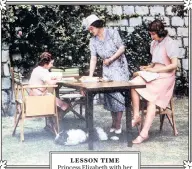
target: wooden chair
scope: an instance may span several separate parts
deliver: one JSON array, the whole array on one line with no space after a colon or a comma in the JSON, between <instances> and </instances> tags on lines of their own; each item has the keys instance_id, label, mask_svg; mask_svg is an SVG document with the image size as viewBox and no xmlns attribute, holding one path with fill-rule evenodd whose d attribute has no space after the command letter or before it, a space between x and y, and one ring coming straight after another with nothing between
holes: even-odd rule
<instances>
[{"instance_id":1,"label":"wooden chair","mask_svg":"<svg viewBox=\"0 0 192 169\"><path fill-rule=\"evenodd\" d=\"M76 89L65 87L60 87L58 93L59 91L59 98L60 98L69 104L69 108L64 112L64 116L63 117L69 112L72 111L74 115L80 118L81 119L85 120L85 118L83 116L83 111L82 111L84 103L84 97L81 93L81 92L76 90ZM62 78L78 78L79 76L79 68L75 67L76 68L73 67L69 68L51 68L51 72L52 76L62 76ZM79 113L74 109L76 105L79 105L80 107L80 111Z\"/></svg>"},{"instance_id":2,"label":"wooden chair","mask_svg":"<svg viewBox=\"0 0 192 169\"><path fill-rule=\"evenodd\" d=\"M173 130L174 135L177 136L178 134L178 132L176 128L175 117L174 103L173 96L170 101L168 107L167 105L166 109L163 109L157 106L156 111L156 115L159 115L160 117L160 131L162 131L164 121L165 117L166 116ZM139 130L138 126L137 126L139 133L140 131L143 127L143 123L144 123L145 116L147 112L146 107L147 109L147 102L146 100L142 98L141 101L141 116L142 118L141 122L141 126Z\"/></svg>"},{"instance_id":3,"label":"wooden chair","mask_svg":"<svg viewBox=\"0 0 192 169\"><path fill-rule=\"evenodd\" d=\"M12 83L12 88L15 102L16 106L16 112L14 114L14 123L16 126L17 116L19 114L19 110L23 109L22 108L22 104L21 93L22 86L27 85L28 85L28 82L23 83L25 82L23 82L23 77L21 73L19 72L14 71L14 68L12 67L10 68Z\"/></svg>"},{"instance_id":4,"label":"wooden chair","mask_svg":"<svg viewBox=\"0 0 192 169\"><path fill-rule=\"evenodd\" d=\"M18 127L19 122L21 122L21 134L20 132L21 141L24 141L24 121L26 118L45 117L46 117L46 125L47 125L48 118L47 117L51 117L55 119L55 123L51 123L53 132L56 134L59 132L59 123L57 110L56 101L55 89L58 85L42 85L34 86L22 83L22 75L18 72L16 73L12 71L12 78L13 76L12 82L15 95L16 105L17 109L15 113L14 122L14 127L12 135L14 136L16 131L17 125ZM31 96L29 95L29 91L37 88L43 88L52 89L53 93L51 94L44 95L38 96Z\"/></svg>"}]
</instances>

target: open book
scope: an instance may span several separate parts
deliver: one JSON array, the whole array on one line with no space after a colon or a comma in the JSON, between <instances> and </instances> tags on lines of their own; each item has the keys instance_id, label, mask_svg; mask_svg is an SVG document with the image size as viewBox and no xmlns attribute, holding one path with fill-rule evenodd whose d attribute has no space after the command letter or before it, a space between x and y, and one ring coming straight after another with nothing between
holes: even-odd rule
<instances>
[{"instance_id":1,"label":"open book","mask_svg":"<svg viewBox=\"0 0 192 169\"><path fill-rule=\"evenodd\" d=\"M140 76L148 82L149 82L158 78L159 76L159 74L157 73L150 72L144 71L140 71L138 72Z\"/></svg>"}]
</instances>

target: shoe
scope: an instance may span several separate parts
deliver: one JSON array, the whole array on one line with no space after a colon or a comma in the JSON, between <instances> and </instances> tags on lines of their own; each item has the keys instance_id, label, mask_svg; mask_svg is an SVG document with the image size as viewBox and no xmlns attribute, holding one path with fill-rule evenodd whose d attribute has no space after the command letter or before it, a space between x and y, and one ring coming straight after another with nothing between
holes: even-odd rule
<instances>
[{"instance_id":1,"label":"shoe","mask_svg":"<svg viewBox=\"0 0 192 169\"><path fill-rule=\"evenodd\" d=\"M136 139L131 142L134 144L139 144L147 140L148 138L149 140L149 136L145 137L141 135L139 135Z\"/></svg>"},{"instance_id":2,"label":"shoe","mask_svg":"<svg viewBox=\"0 0 192 169\"><path fill-rule=\"evenodd\" d=\"M141 122L141 117L140 116L137 118L132 120L132 127L136 127L135 126L140 124Z\"/></svg>"},{"instance_id":3,"label":"shoe","mask_svg":"<svg viewBox=\"0 0 192 169\"><path fill-rule=\"evenodd\" d=\"M111 133L115 131L115 128L111 127L109 132Z\"/></svg>"},{"instance_id":4,"label":"shoe","mask_svg":"<svg viewBox=\"0 0 192 169\"><path fill-rule=\"evenodd\" d=\"M115 129L115 134L121 134L122 132L122 127L121 125L119 129Z\"/></svg>"}]
</instances>

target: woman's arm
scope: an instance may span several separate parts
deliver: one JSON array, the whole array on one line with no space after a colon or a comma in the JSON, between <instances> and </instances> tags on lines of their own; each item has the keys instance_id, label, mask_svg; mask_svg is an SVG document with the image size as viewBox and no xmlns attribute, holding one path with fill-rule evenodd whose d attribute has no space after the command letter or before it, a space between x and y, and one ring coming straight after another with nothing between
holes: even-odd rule
<instances>
[{"instance_id":1,"label":"woman's arm","mask_svg":"<svg viewBox=\"0 0 192 169\"><path fill-rule=\"evenodd\" d=\"M140 70L146 70L148 68L153 68L155 64L153 63L151 63L147 66L140 66Z\"/></svg>"},{"instance_id":2,"label":"woman's arm","mask_svg":"<svg viewBox=\"0 0 192 169\"><path fill-rule=\"evenodd\" d=\"M119 47L119 48L116 53L109 58L105 59L104 58L103 64L107 66L109 65L121 56L125 51L125 47L123 46Z\"/></svg>"},{"instance_id":3,"label":"woman's arm","mask_svg":"<svg viewBox=\"0 0 192 169\"><path fill-rule=\"evenodd\" d=\"M97 61L97 57L95 56L91 56L90 65L89 76L91 76L92 77L95 70Z\"/></svg>"},{"instance_id":4,"label":"woman's arm","mask_svg":"<svg viewBox=\"0 0 192 169\"><path fill-rule=\"evenodd\" d=\"M53 79L48 79L44 82L49 85L53 85L57 83L58 80L57 79L51 80Z\"/></svg>"},{"instance_id":5,"label":"woman's arm","mask_svg":"<svg viewBox=\"0 0 192 169\"><path fill-rule=\"evenodd\" d=\"M178 60L177 57L175 57L171 59L171 64L168 65L164 67L160 68L146 68L145 70L150 72L163 73L170 72L177 69L178 64Z\"/></svg>"}]
</instances>

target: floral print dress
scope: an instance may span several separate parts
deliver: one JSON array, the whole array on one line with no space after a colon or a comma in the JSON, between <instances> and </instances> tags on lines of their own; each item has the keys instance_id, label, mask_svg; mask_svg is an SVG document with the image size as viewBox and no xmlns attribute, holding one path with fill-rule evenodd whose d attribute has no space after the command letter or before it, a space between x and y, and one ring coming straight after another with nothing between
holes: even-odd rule
<instances>
[{"instance_id":1,"label":"floral print dress","mask_svg":"<svg viewBox=\"0 0 192 169\"><path fill-rule=\"evenodd\" d=\"M121 38L117 30L104 28L104 40L100 40L97 36L91 38L90 41L90 46L91 56L98 56L102 58L103 60L109 58L116 53L118 49L122 46L124 46ZM103 65L103 77L109 79L109 80L120 81L128 81L129 79L129 73L128 66L126 58L124 54L121 55L121 56L108 66ZM118 112L123 111L125 110L124 103L124 97L120 94L122 93L115 92L117 93L110 93L110 97L109 94L104 94L104 108L112 112ZM118 99L121 103L117 102ZM112 99L115 98L117 99Z\"/></svg>"}]
</instances>

